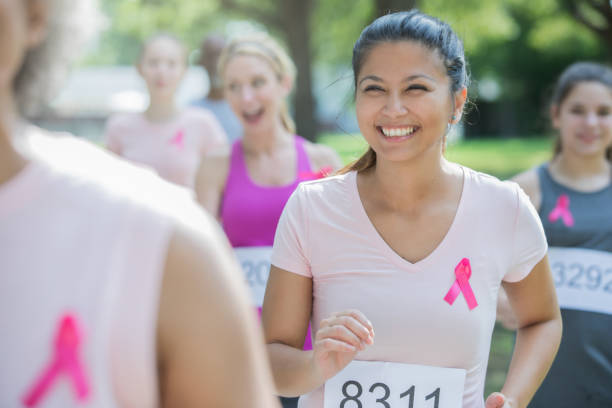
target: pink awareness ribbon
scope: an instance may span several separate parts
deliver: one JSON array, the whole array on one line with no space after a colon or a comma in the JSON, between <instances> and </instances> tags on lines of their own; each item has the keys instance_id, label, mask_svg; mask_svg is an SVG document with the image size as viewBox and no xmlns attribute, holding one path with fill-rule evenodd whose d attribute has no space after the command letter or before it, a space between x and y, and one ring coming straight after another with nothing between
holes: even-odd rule
<instances>
[{"instance_id":1,"label":"pink awareness ribbon","mask_svg":"<svg viewBox=\"0 0 612 408\"><path fill-rule=\"evenodd\" d=\"M466 300L469 310L473 310L478 304L470 284L468 283L472 273L469 259L463 258L457 265L455 268L455 273L456 279L444 298L446 302L452 305L460 293L463 293L464 297Z\"/></svg>"},{"instance_id":2,"label":"pink awareness ribbon","mask_svg":"<svg viewBox=\"0 0 612 408\"><path fill-rule=\"evenodd\" d=\"M175 146L179 148L183 148L184 146L184 131L182 130L178 130L177 132L170 141L170 144Z\"/></svg>"},{"instance_id":3,"label":"pink awareness ribbon","mask_svg":"<svg viewBox=\"0 0 612 408\"><path fill-rule=\"evenodd\" d=\"M28 407L32 407L37 406L48 392L53 384L60 374L68 375L71 381L78 401L82 401L86 400L90 393L89 383L82 364L79 357L79 349L82 339L76 318L71 314L66 314L60 319L58 330L54 343L54 354L51 360L44 369L22 399L23 404Z\"/></svg>"},{"instance_id":4,"label":"pink awareness ribbon","mask_svg":"<svg viewBox=\"0 0 612 408\"><path fill-rule=\"evenodd\" d=\"M550 213L548 218L551 223L556 222L560 217L565 225L566 226L571 228L574 224L574 219L570 210L570 198L565 194L561 194L558 199L555 207Z\"/></svg>"},{"instance_id":5,"label":"pink awareness ribbon","mask_svg":"<svg viewBox=\"0 0 612 408\"><path fill-rule=\"evenodd\" d=\"M328 176L333 171L333 167L329 166L328 166L321 168L319 171L315 172L300 172L298 176L299 180L303 181L310 180L314 180L324 178Z\"/></svg>"}]
</instances>

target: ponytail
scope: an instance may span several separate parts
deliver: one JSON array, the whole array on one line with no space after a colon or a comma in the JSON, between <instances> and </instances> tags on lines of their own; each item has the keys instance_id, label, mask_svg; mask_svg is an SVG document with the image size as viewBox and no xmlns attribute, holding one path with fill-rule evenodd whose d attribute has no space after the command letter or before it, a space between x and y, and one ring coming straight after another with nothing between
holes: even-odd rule
<instances>
[{"instance_id":1,"label":"ponytail","mask_svg":"<svg viewBox=\"0 0 612 408\"><path fill-rule=\"evenodd\" d=\"M376 164L376 154L374 150L369 146L368 149L361 157L338 171L337 174L345 174L351 171L362 172L369 169L374 167Z\"/></svg>"}]
</instances>

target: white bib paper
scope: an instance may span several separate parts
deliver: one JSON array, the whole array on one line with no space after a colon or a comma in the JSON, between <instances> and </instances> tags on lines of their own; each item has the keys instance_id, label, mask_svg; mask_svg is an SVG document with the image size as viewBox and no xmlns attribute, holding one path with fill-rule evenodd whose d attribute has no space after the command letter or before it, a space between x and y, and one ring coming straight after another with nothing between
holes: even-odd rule
<instances>
[{"instance_id":1,"label":"white bib paper","mask_svg":"<svg viewBox=\"0 0 612 408\"><path fill-rule=\"evenodd\" d=\"M462 408L466 370L462 369L437 367L387 362L352 361L348 366L335 376L326 382L324 396L324 408Z\"/></svg>"},{"instance_id":2,"label":"white bib paper","mask_svg":"<svg viewBox=\"0 0 612 408\"><path fill-rule=\"evenodd\" d=\"M612 314L612 253L588 249L551 247L548 254L559 301L561 308Z\"/></svg>"},{"instance_id":3,"label":"white bib paper","mask_svg":"<svg viewBox=\"0 0 612 408\"><path fill-rule=\"evenodd\" d=\"M254 307L262 307L267 282L269 276L271 253L272 255L272 247L243 247L241 248L235 248L234 250L243 270L245 277L251 291L251 295Z\"/></svg>"}]
</instances>

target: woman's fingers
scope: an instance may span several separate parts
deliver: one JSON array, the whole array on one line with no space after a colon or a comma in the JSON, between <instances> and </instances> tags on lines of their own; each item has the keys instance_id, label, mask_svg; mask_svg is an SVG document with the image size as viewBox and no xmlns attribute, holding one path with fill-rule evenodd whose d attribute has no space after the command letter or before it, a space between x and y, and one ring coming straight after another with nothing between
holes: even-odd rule
<instances>
[{"instance_id":1,"label":"woman's fingers","mask_svg":"<svg viewBox=\"0 0 612 408\"><path fill-rule=\"evenodd\" d=\"M348 310L336 313L331 316L336 317L349 316L356 320L367 329L371 337L374 337L374 331L372 323L367 318L363 313L358 310L354 309Z\"/></svg>"},{"instance_id":2,"label":"woman's fingers","mask_svg":"<svg viewBox=\"0 0 612 408\"><path fill-rule=\"evenodd\" d=\"M341 325L333 325L321 329L317 332L316 336L316 340L322 340L327 338L332 339L350 344L357 349L361 350L365 347L364 343L358 336L345 326Z\"/></svg>"},{"instance_id":3,"label":"woman's fingers","mask_svg":"<svg viewBox=\"0 0 612 408\"><path fill-rule=\"evenodd\" d=\"M360 311L353 310L346 311L335 313L328 318L321 321L319 329L316 334L316 339L331 338L350 344L359 350L364 349L366 344L373 344L373 329L372 325L369 321Z\"/></svg>"},{"instance_id":4,"label":"woman's fingers","mask_svg":"<svg viewBox=\"0 0 612 408\"><path fill-rule=\"evenodd\" d=\"M319 347L325 352L344 352L342 353L350 352L354 352L358 350L356 347L350 344L343 341L331 338L323 338L315 341L315 347Z\"/></svg>"},{"instance_id":5,"label":"woman's fingers","mask_svg":"<svg viewBox=\"0 0 612 408\"><path fill-rule=\"evenodd\" d=\"M498 392L493 392L487 399L485 405L486 408L505 408L510 406L506 404L506 399L504 395Z\"/></svg>"}]
</instances>

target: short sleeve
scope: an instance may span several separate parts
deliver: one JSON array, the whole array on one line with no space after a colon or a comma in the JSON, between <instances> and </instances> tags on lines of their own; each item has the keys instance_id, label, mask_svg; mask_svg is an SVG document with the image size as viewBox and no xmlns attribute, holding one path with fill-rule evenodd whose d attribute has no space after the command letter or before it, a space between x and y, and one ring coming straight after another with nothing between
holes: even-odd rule
<instances>
[{"instance_id":1,"label":"short sleeve","mask_svg":"<svg viewBox=\"0 0 612 408\"><path fill-rule=\"evenodd\" d=\"M516 185L517 206L514 224L514 229L511 246L512 250L511 257L511 262L503 280L507 282L517 282L525 278L537 263L542 260L546 253L548 248L545 233L540 219L535 209L531 203L528 197L518 185Z\"/></svg>"},{"instance_id":2,"label":"short sleeve","mask_svg":"<svg viewBox=\"0 0 612 408\"><path fill-rule=\"evenodd\" d=\"M220 124L213 114L202 108L199 111L199 117L202 122L204 122L201 127L204 131L202 134L201 145L201 154L203 155L208 153L213 150L228 145L228 137Z\"/></svg>"},{"instance_id":3,"label":"short sleeve","mask_svg":"<svg viewBox=\"0 0 612 408\"><path fill-rule=\"evenodd\" d=\"M306 191L299 185L289 199L283 211L275 235L271 263L275 266L284 270L308 277L312 277L308 252L308 230L306 208L304 202L306 198Z\"/></svg>"},{"instance_id":4,"label":"short sleeve","mask_svg":"<svg viewBox=\"0 0 612 408\"><path fill-rule=\"evenodd\" d=\"M122 144L120 138L120 134L117 123L117 118L112 117L107 120L104 133L103 140L105 147L109 150L121 156Z\"/></svg>"}]
</instances>

